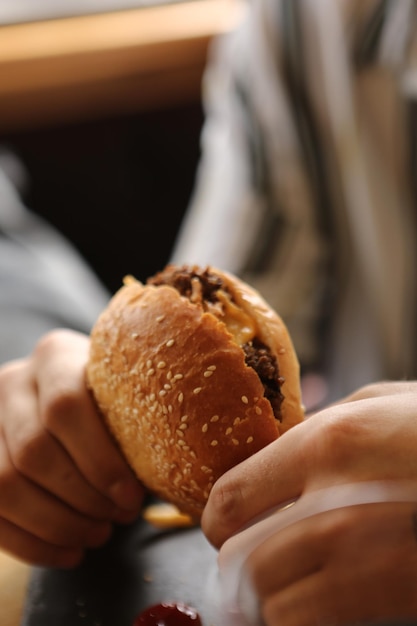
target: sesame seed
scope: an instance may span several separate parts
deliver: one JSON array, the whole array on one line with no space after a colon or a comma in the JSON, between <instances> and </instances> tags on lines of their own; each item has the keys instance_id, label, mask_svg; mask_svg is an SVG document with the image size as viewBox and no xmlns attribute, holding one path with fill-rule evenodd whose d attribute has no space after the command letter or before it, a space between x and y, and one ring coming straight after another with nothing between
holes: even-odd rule
<instances>
[{"instance_id":1,"label":"sesame seed","mask_svg":"<svg viewBox=\"0 0 417 626\"><path fill-rule=\"evenodd\" d=\"M155 372L154 368L149 368L147 372L147 376L152 376Z\"/></svg>"},{"instance_id":2,"label":"sesame seed","mask_svg":"<svg viewBox=\"0 0 417 626\"><path fill-rule=\"evenodd\" d=\"M179 430L182 430L183 431L187 429L188 427L189 426L185 423L183 423L179 426Z\"/></svg>"},{"instance_id":3,"label":"sesame seed","mask_svg":"<svg viewBox=\"0 0 417 626\"><path fill-rule=\"evenodd\" d=\"M233 428L232 427L228 427L226 430L225 434L228 435L229 435L233 432Z\"/></svg>"},{"instance_id":4,"label":"sesame seed","mask_svg":"<svg viewBox=\"0 0 417 626\"><path fill-rule=\"evenodd\" d=\"M207 367L207 370L211 371L215 371L216 369L216 365L211 365Z\"/></svg>"},{"instance_id":5,"label":"sesame seed","mask_svg":"<svg viewBox=\"0 0 417 626\"><path fill-rule=\"evenodd\" d=\"M214 415L210 418L210 422L214 423L218 421L219 419L219 415Z\"/></svg>"},{"instance_id":6,"label":"sesame seed","mask_svg":"<svg viewBox=\"0 0 417 626\"><path fill-rule=\"evenodd\" d=\"M179 404L182 404L184 397L183 393L181 391L178 396L178 400Z\"/></svg>"},{"instance_id":7,"label":"sesame seed","mask_svg":"<svg viewBox=\"0 0 417 626\"><path fill-rule=\"evenodd\" d=\"M152 362L149 358L146 363L146 366L148 369L152 367Z\"/></svg>"},{"instance_id":8,"label":"sesame seed","mask_svg":"<svg viewBox=\"0 0 417 626\"><path fill-rule=\"evenodd\" d=\"M162 411L164 415L167 415L168 414L168 410L166 406L162 406Z\"/></svg>"},{"instance_id":9,"label":"sesame seed","mask_svg":"<svg viewBox=\"0 0 417 626\"><path fill-rule=\"evenodd\" d=\"M239 441L237 439L233 438L232 440L233 444L237 446L238 444L239 446Z\"/></svg>"},{"instance_id":10,"label":"sesame seed","mask_svg":"<svg viewBox=\"0 0 417 626\"><path fill-rule=\"evenodd\" d=\"M167 394L166 390L162 389L159 391L159 395L161 396L165 396Z\"/></svg>"},{"instance_id":11,"label":"sesame seed","mask_svg":"<svg viewBox=\"0 0 417 626\"><path fill-rule=\"evenodd\" d=\"M174 339L171 339L167 341L166 344L167 347L171 347L173 346L175 342Z\"/></svg>"},{"instance_id":12,"label":"sesame seed","mask_svg":"<svg viewBox=\"0 0 417 626\"><path fill-rule=\"evenodd\" d=\"M157 317L156 320L159 324L161 322L165 319L165 315L161 315Z\"/></svg>"},{"instance_id":13,"label":"sesame seed","mask_svg":"<svg viewBox=\"0 0 417 626\"><path fill-rule=\"evenodd\" d=\"M139 334L135 332L131 333L131 338L133 339L137 339L139 336Z\"/></svg>"},{"instance_id":14,"label":"sesame seed","mask_svg":"<svg viewBox=\"0 0 417 626\"><path fill-rule=\"evenodd\" d=\"M188 415L183 415L180 420L183 423L188 421Z\"/></svg>"},{"instance_id":15,"label":"sesame seed","mask_svg":"<svg viewBox=\"0 0 417 626\"><path fill-rule=\"evenodd\" d=\"M178 441L178 445L183 446L187 445L186 444L186 442L184 440L180 439Z\"/></svg>"},{"instance_id":16,"label":"sesame seed","mask_svg":"<svg viewBox=\"0 0 417 626\"><path fill-rule=\"evenodd\" d=\"M156 398L155 393L151 393L149 396L149 400L152 402L154 402Z\"/></svg>"},{"instance_id":17,"label":"sesame seed","mask_svg":"<svg viewBox=\"0 0 417 626\"><path fill-rule=\"evenodd\" d=\"M183 379L183 375L181 374L176 374L174 377L174 379L175 381Z\"/></svg>"},{"instance_id":18,"label":"sesame seed","mask_svg":"<svg viewBox=\"0 0 417 626\"><path fill-rule=\"evenodd\" d=\"M247 444L248 442L248 444L253 442L254 439L253 436L249 436L246 441Z\"/></svg>"},{"instance_id":19,"label":"sesame seed","mask_svg":"<svg viewBox=\"0 0 417 626\"><path fill-rule=\"evenodd\" d=\"M180 430L176 430L176 434L180 437L184 436L183 435L183 432Z\"/></svg>"},{"instance_id":20,"label":"sesame seed","mask_svg":"<svg viewBox=\"0 0 417 626\"><path fill-rule=\"evenodd\" d=\"M212 376L213 375L213 371L209 370L206 370L203 375L206 378L208 378Z\"/></svg>"},{"instance_id":21,"label":"sesame seed","mask_svg":"<svg viewBox=\"0 0 417 626\"><path fill-rule=\"evenodd\" d=\"M212 440L210 444L210 445L214 447L218 445L218 441L216 440Z\"/></svg>"},{"instance_id":22,"label":"sesame seed","mask_svg":"<svg viewBox=\"0 0 417 626\"><path fill-rule=\"evenodd\" d=\"M170 380L171 380L172 376L172 371L170 371L172 370L168 371L167 375L167 379Z\"/></svg>"},{"instance_id":23,"label":"sesame seed","mask_svg":"<svg viewBox=\"0 0 417 626\"><path fill-rule=\"evenodd\" d=\"M189 451L190 449L190 447L186 445L184 447L183 445L183 450L185 451Z\"/></svg>"},{"instance_id":24,"label":"sesame seed","mask_svg":"<svg viewBox=\"0 0 417 626\"><path fill-rule=\"evenodd\" d=\"M157 367L158 369L162 369L166 367L166 362L164 361L160 361L159 363L158 361Z\"/></svg>"},{"instance_id":25,"label":"sesame seed","mask_svg":"<svg viewBox=\"0 0 417 626\"><path fill-rule=\"evenodd\" d=\"M193 394L197 395L198 394L201 392L202 388L203 387L198 387L193 389Z\"/></svg>"},{"instance_id":26,"label":"sesame seed","mask_svg":"<svg viewBox=\"0 0 417 626\"><path fill-rule=\"evenodd\" d=\"M171 385L167 383L165 384L164 385L164 389L168 391L172 389Z\"/></svg>"},{"instance_id":27,"label":"sesame seed","mask_svg":"<svg viewBox=\"0 0 417 626\"><path fill-rule=\"evenodd\" d=\"M241 418L240 417L236 417L234 420L233 425L235 426L240 424L241 420Z\"/></svg>"},{"instance_id":28,"label":"sesame seed","mask_svg":"<svg viewBox=\"0 0 417 626\"><path fill-rule=\"evenodd\" d=\"M244 404L248 404L248 400L247 396L243 395L241 398L241 399Z\"/></svg>"},{"instance_id":29,"label":"sesame seed","mask_svg":"<svg viewBox=\"0 0 417 626\"><path fill-rule=\"evenodd\" d=\"M206 433L208 429L208 425L206 422L202 427L202 432L205 433Z\"/></svg>"},{"instance_id":30,"label":"sesame seed","mask_svg":"<svg viewBox=\"0 0 417 626\"><path fill-rule=\"evenodd\" d=\"M262 413L262 411L260 407L258 406L255 407L255 412L259 415L263 414Z\"/></svg>"},{"instance_id":31,"label":"sesame seed","mask_svg":"<svg viewBox=\"0 0 417 626\"><path fill-rule=\"evenodd\" d=\"M168 411L171 415L173 411L173 408L171 404L169 404L168 407Z\"/></svg>"}]
</instances>

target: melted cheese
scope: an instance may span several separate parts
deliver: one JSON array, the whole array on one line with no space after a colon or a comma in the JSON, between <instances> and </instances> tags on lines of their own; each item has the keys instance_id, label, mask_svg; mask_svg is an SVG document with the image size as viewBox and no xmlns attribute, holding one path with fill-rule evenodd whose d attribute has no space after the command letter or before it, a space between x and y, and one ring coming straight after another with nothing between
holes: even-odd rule
<instances>
[{"instance_id":1,"label":"melted cheese","mask_svg":"<svg viewBox=\"0 0 417 626\"><path fill-rule=\"evenodd\" d=\"M216 294L223 307L223 317L221 318L228 330L233 336L236 343L240 346L253 340L256 335L256 325L254 319L242 309L235 305L224 291L219 290Z\"/></svg>"}]
</instances>

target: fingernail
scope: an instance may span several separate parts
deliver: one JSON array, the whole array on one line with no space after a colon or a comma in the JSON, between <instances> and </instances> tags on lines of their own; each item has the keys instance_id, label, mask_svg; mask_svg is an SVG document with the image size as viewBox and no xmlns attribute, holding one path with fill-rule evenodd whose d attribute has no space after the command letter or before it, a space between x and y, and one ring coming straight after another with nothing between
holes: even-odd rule
<instances>
[{"instance_id":1,"label":"fingernail","mask_svg":"<svg viewBox=\"0 0 417 626\"><path fill-rule=\"evenodd\" d=\"M143 496L143 490L138 482L127 481L119 481L113 484L110 489L110 495L115 504L125 511L136 511L141 507Z\"/></svg>"}]
</instances>

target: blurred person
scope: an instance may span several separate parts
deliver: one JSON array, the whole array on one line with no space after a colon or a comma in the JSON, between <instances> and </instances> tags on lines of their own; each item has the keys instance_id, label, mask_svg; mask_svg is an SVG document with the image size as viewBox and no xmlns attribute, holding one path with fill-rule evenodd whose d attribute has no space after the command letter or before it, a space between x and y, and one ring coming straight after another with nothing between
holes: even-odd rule
<instances>
[{"instance_id":1,"label":"blurred person","mask_svg":"<svg viewBox=\"0 0 417 626\"><path fill-rule=\"evenodd\" d=\"M221 561L236 553L246 536L244 529L259 517L292 498L300 502L319 489L380 481L410 487L417 494L417 382L392 382L360 387L370 379L415 377L415 190L413 175L416 129L412 122L415 66L416 1L252 0L242 27L217 45L205 78L209 97L201 163L196 190L172 260L216 264L248 278L286 318L305 370L325 372L334 399L361 386L346 398L324 408L224 476L215 484L203 517L203 529L210 541L219 548ZM0 545L27 561L65 567L77 564L88 547L105 542L114 521L129 521L139 512L143 494L109 439L85 389L83 374L89 347L86 335L62 330L45 335L26 357L4 365L0 372L0 430L1 434ZM268 626L319 623L347 624L389 620L417 621L416 501L411 495L409 500L348 507L303 520L271 538L252 555L248 566L264 623Z\"/></svg>"},{"instance_id":2,"label":"blurred person","mask_svg":"<svg viewBox=\"0 0 417 626\"><path fill-rule=\"evenodd\" d=\"M129 522L138 515L142 499L142 489L104 426L85 387L83 369L88 350L88 333L109 298L108 292L70 242L49 224L27 208L21 198L26 182L26 173L19 159L8 148L0 151L0 335L0 401L0 548L27 562L65 567L78 563L87 547L99 545L108 539L113 524Z\"/></svg>"},{"instance_id":3,"label":"blurred person","mask_svg":"<svg viewBox=\"0 0 417 626\"><path fill-rule=\"evenodd\" d=\"M44 219L28 209L22 199L28 180L26 171L20 160L9 148L3 147L0 152L0 363L26 355L31 352L39 338L48 331L57 327L68 327L88 334L95 320L108 301L110 296L93 271L68 240Z\"/></svg>"},{"instance_id":4,"label":"blurred person","mask_svg":"<svg viewBox=\"0 0 417 626\"><path fill-rule=\"evenodd\" d=\"M202 136L202 158L193 197L174 249L173 260L217 265L241 275L259 290L287 322L305 372L325 373L328 400L333 400L366 383L385 378L399 379L417 375L416 299L417 235L417 3L413 0L255 0L248 3L246 15L238 29L215 44L204 80L206 120Z\"/></svg>"}]
</instances>

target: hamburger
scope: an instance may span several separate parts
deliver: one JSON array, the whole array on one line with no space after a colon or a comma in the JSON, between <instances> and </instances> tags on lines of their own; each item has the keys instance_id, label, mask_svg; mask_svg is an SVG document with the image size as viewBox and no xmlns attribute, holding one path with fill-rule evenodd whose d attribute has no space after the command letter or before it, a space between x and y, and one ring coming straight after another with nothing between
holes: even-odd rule
<instances>
[{"instance_id":1,"label":"hamburger","mask_svg":"<svg viewBox=\"0 0 417 626\"><path fill-rule=\"evenodd\" d=\"M181 266L170 265L143 283L128 276L92 328L90 354L86 372L88 385L108 427L140 481L161 499L177 506L180 511L198 520L214 483L224 472L273 441L303 419L298 360L286 326L280 317L253 288L232 274L213 267Z\"/></svg>"}]
</instances>

